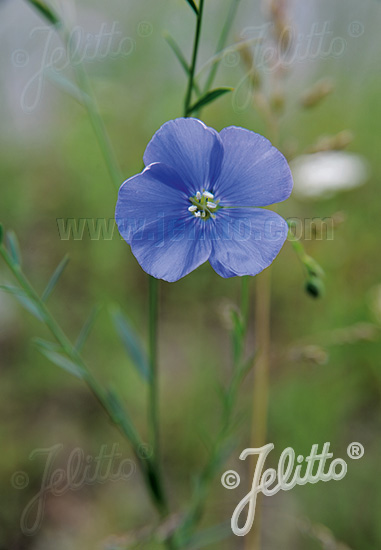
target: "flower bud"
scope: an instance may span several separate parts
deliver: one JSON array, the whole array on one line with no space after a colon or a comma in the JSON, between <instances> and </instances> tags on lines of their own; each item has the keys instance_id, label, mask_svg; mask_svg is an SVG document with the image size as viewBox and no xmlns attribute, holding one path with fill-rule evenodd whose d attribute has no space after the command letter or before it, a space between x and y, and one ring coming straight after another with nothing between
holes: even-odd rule
<instances>
[{"instance_id":1,"label":"flower bud","mask_svg":"<svg viewBox=\"0 0 381 550\"><path fill-rule=\"evenodd\" d=\"M319 277L312 275L307 280L305 285L305 289L308 294L314 298L318 298L323 296L325 291L325 286L323 282Z\"/></svg>"}]
</instances>

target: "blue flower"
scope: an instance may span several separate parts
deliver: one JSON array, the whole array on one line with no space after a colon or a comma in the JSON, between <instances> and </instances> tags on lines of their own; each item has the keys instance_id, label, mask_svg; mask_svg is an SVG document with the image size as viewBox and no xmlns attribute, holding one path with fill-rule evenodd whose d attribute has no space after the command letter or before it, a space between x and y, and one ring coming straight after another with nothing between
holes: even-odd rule
<instances>
[{"instance_id":1,"label":"blue flower","mask_svg":"<svg viewBox=\"0 0 381 550\"><path fill-rule=\"evenodd\" d=\"M286 159L267 139L251 131L233 126L224 129L219 133L195 118L180 118L166 123L154 134L144 153L145 170L124 182L120 189L116 209L116 220L120 233L130 246L134 255L144 271L157 278L172 282L183 277L208 260L220 277L255 275L271 264L284 244L288 230L286 221L274 212L261 208L288 199L292 189L292 178Z\"/></svg>"}]
</instances>

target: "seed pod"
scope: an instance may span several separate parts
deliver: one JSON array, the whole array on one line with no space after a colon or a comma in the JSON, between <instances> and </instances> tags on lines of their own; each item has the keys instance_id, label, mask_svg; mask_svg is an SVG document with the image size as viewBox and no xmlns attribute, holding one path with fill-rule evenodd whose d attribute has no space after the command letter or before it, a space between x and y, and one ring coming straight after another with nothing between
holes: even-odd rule
<instances>
[{"instance_id":1,"label":"seed pod","mask_svg":"<svg viewBox=\"0 0 381 550\"><path fill-rule=\"evenodd\" d=\"M300 101L302 106L306 108L311 108L317 105L326 97L333 92L334 86L332 80L328 79L322 79L309 89L305 93L302 97Z\"/></svg>"},{"instance_id":2,"label":"seed pod","mask_svg":"<svg viewBox=\"0 0 381 550\"><path fill-rule=\"evenodd\" d=\"M325 151L341 150L346 148L350 144L354 138L353 133L349 130L344 130L333 136L321 136L318 140L316 144L306 149L305 153L315 153Z\"/></svg>"}]
</instances>

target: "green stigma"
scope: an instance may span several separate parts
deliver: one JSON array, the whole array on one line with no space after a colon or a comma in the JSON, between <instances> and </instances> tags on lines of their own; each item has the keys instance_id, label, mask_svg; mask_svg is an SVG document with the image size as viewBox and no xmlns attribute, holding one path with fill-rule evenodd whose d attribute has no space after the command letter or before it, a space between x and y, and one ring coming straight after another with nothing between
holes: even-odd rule
<instances>
[{"instance_id":1,"label":"green stigma","mask_svg":"<svg viewBox=\"0 0 381 550\"><path fill-rule=\"evenodd\" d=\"M206 220L210 218L215 219L216 217L215 212L220 208L218 205L219 201L214 200L214 194L208 191L202 191L204 192L197 191L196 195L189 198L190 203L191 201L191 206L188 207L188 211L194 216L203 220Z\"/></svg>"}]
</instances>

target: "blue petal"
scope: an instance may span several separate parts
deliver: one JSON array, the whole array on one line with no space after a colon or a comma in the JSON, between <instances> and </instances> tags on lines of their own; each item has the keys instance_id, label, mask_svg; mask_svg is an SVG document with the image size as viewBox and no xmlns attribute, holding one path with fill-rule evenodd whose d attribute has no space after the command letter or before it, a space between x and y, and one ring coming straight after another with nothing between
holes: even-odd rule
<instances>
[{"instance_id":1,"label":"blue petal","mask_svg":"<svg viewBox=\"0 0 381 550\"><path fill-rule=\"evenodd\" d=\"M290 169L284 156L264 137L251 131L233 126L223 129L220 134L224 149L224 154L220 177L215 186L215 191L222 204L233 206L265 206L282 201L288 198L291 192L293 183Z\"/></svg>"},{"instance_id":2,"label":"blue petal","mask_svg":"<svg viewBox=\"0 0 381 550\"><path fill-rule=\"evenodd\" d=\"M271 264L281 249L287 237L288 227L284 219L274 212L264 209L223 209L218 212L215 226L214 240L212 246L212 251L209 260L214 270L222 277L228 277L248 275L254 276Z\"/></svg>"},{"instance_id":3,"label":"blue petal","mask_svg":"<svg viewBox=\"0 0 381 550\"><path fill-rule=\"evenodd\" d=\"M159 224L153 223L135 233L131 242L131 250L144 271L156 278L171 282L177 281L207 261L210 255L212 246L211 241L205 234L208 230L206 223L192 216L183 219L179 219L173 215L164 217Z\"/></svg>"},{"instance_id":4,"label":"blue petal","mask_svg":"<svg viewBox=\"0 0 381 550\"><path fill-rule=\"evenodd\" d=\"M172 168L160 163L156 163L149 166L141 173L127 180L120 188L116 208L115 216L119 231L125 240L130 244L133 236L136 232L150 224L160 222L164 216L174 215L178 218L191 216L188 211L189 204L188 195L185 185L177 174Z\"/></svg>"},{"instance_id":5,"label":"blue petal","mask_svg":"<svg viewBox=\"0 0 381 550\"><path fill-rule=\"evenodd\" d=\"M212 189L215 181L220 172L223 155L223 147L218 133L213 129L206 126L196 118L178 118L164 124L155 134L147 146L144 156L145 166L157 161L163 163L175 169L187 186L189 195L193 195L204 188L208 190Z\"/></svg>"}]
</instances>

